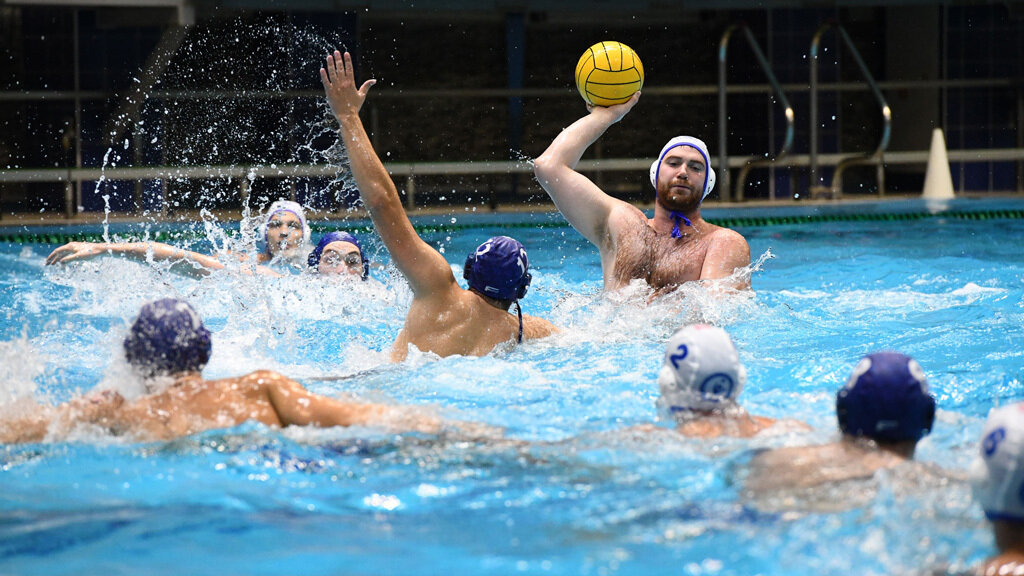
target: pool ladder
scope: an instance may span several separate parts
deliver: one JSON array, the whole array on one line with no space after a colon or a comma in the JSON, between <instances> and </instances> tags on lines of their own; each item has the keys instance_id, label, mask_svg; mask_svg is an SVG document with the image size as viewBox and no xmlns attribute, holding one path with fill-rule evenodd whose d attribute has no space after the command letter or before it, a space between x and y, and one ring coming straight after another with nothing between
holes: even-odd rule
<instances>
[{"instance_id":1,"label":"pool ladder","mask_svg":"<svg viewBox=\"0 0 1024 576\"><path fill-rule=\"evenodd\" d=\"M810 74L810 102L809 191L811 198L821 197L838 198L842 195L842 175L847 166L875 164L879 195L884 194L884 180L883 157L890 141L892 112L885 98L845 29L835 20L826 21L816 32L811 43ZM836 166L830 186L826 187L820 182L818 158L819 146L818 101L818 63L822 35L830 28L835 28L839 37L848 49L880 107L884 125L882 135L876 149L869 154L854 155L841 159Z\"/></svg>"},{"instance_id":2,"label":"pool ladder","mask_svg":"<svg viewBox=\"0 0 1024 576\"><path fill-rule=\"evenodd\" d=\"M744 187L750 170L755 167L772 166L787 155L791 148L794 136L794 112L785 94L776 78L766 57L760 48L749 27L744 23L738 23L729 27L722 35L719 48L719 75L718 79L719 91L719 161L722 183L719 194L722 201L728 201L731 188L731 178L727 153L728 119L726 104L727 62L728 43L733 33L741 29L749 45L754 53L776 96L776 101L783 107L787 125L784 142L780 151L775 155L753 156L748 158L738 174L735 193L737 201L742 201L744 196ZM772 199L774 199L774 188L772 188Z\"/></svg>"}]
</instances>

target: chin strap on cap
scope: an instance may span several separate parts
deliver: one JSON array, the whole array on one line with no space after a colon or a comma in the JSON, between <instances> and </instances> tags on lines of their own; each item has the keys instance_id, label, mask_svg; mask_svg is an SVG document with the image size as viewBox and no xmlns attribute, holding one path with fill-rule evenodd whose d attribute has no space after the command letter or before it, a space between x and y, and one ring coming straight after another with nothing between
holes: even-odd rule
<instances>
[{"instance_id":1,"label":"chin strap on cap","mask_svg":"<svg viewBox=\"0 0 1024 576\"><path fill-rule=\"evenodd\" d=\"M521 311L521 307L517 298L514 302L516 309L519 324L518 329L518 338L517 343L523 343L523 336L524 332L523 327L523 315Z\"/></svg>"},{"instance_id":2,"label":"chin strap on cap","mask_svg":"<svg viewBox=\"0 0 1024 576\"><path fill-rule=\"evenodd\" d=\"M692 226L691 221L682 214L671 210L670 215L673 220L674 225L671 234L671 238L679 238L683 236L679 225L681 220L687 226Z\"/></svg>"}]
</instances>

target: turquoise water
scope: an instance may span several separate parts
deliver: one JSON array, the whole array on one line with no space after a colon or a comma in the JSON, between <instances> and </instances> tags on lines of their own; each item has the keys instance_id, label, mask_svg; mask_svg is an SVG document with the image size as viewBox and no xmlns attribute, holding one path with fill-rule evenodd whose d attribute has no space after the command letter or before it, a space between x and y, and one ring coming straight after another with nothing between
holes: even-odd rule
<instances>
[{"instance_id":1,"label":"turquoise water","mask_svg":"<svg viewBox=\"0 0 1024 576\"><path fill-rule=\"evenodd\" d=\"M928 212L924 204L907 203L789 210L819 216L809 223L738 226L762 262L753 277L755 296L719 299L693 286L647 305L643 287L601 295L598 254L555 214L449 217L417 220L428 242L442 249L459 277L466 253L494 233L517 236L529 251L535 278L523 309L564 327L562 335L482 358L438 358L414 353L403 365L387 365L386 357L410 298L377 240L367 237L377 265L369 283L339 283L303 276L271 279L219 274L196 282L139 264L107 258L49 270L42 263L54 244L0 244L0 404L27 393L47 401L60 401L98 384L130 391L133 384L119 355L120 340L141 302L169 295L186 297L200 310L214 334L214 358L203 374L214 379L266 367L290 375L319 393L433 407L444 416L505 427L509 443L456 442L416 435L391 435L368 429L274 430L250 424L164 443L134 444L87 433L71 442L0 447L0 572L17 574L277 574L882 574L963 570L994 551L987 526L960 476L972 459L983 419L993 404L1024 400L1024 258L1024 219L996 217L980 221L957 217L848 221L845 214ZM836 440L834 394L860 356L879 349L898 349L920 360L939 402L935 431L920 444L917 458L951 472L945 483L906 486L903 478L883 476L870 503L835 513L766 511L740 495L739 482L755 449ZM750 375L741 402L754 414L804 420L813 431L748 440L703 441L627 429L656 420L657 375L664 341L677 327L693 321L714 322L733 334ZM953 211L1021 210L1024 201L957 201ZM202 228L185 228L179 243L203 247ZM742 216L769 217L780 213L743 210ZM740 215L708 210L709 219Z\"/></svg>"}]
</instances>

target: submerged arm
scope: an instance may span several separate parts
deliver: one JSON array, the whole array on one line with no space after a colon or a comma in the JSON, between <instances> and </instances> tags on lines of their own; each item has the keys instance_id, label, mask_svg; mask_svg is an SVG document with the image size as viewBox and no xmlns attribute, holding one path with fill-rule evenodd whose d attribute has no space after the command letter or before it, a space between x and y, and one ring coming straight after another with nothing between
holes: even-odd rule
<instances>
[{"instance_id":1,"label":"submerged arm","mask_svg":"<svg viewBox=\"0 0 1024 576\"><path fill-rule=\"evenodd\" d=\"M353 174L362 199L381 238L398 268L408 280L415 296L427 296L455 283L451 268L442 256L419 237L408 218L394 183L373 148L359 116L359 111L370 88L375 84L375 80L367 80L357 91L350 54L337 52L328 56L326 67L319 70L328 101L341 127L341 135L348 153Z\"/></svg>"},{"instance_id":2,"label":"submerged arm","mask_svg":"<svg viewBox=\"0 0 1024 576\"><path fill-rule=\"evenodd\" d=\"M589 179L575 170L585 150L591 145L613 124L619 121L639 100L638 92L628 102L610 107L592 107L590 114L578 120L560 133L545 152L534 161L534 172L539 182L571 225L591 242L600 247L604 239L611 210L621 202L605 193Z\"/></svg>"}]
</instances>

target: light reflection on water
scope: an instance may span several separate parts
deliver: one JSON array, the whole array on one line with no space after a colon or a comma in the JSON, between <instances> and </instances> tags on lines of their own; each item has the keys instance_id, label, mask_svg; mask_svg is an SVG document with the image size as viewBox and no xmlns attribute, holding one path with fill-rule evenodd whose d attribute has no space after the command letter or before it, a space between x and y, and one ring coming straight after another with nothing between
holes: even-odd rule
<instances>
[{"instance_id":1,"label":"light reflection on water","mask_svg":"<svg viewBox=\"0 0 1024 576\"><path fill-rule=\"evenodd\" d=\"M904 351L921 361L941 408L934 431L919 447L918 459L962 472L971 460L981 423L990 406L1024 398L1021 379L1024 303L1019 245L1024 225L1014 220L975 223L934 219L908 223L847 222L743 230L755 255L774 254L753 277L756 295L717 299L695 286L645 306L646 293L601 295L597 254L570 230L478 228L429 234L428 241L442 245L459 279L462 257L488 236L506 232L524 241L536 273L523 311L550 318L565 329L556 337L483 358L438 358L416 353L400 366L387 365L388 352L411 298L372 236L369 248L382 263L371 282L330 282L304 275L275 279L221 273L197 282L117 259L99 259L60 269L44 269L41 263L51 246L5 246L0 252L2 398L31 391L56 401L96 384L127 386L118 346L128 323L143 301L176 294L194 303L214 333L214 355L205 375L214 379L266 367L293 376L317 392L431 406L450 417L504 426L510 441L492 444L385 435L369 430L269 430L251 424L158 445L135 445L108 438L0 449L5 490L1 501L0 554L12 572L57 573L100 566L123 572L142 559L156 573L171 573L183 554L195 560L195 573L256 572L273 565L293 573L433 573L438 567L466 573L652 573L723 574L898 573L945 564L961 569L992 551L989 535L962 479L906 493L884 477L870 505L841 513L789 515L760 511L739 497L737 483L754 449L782 445L835 439L834 394L860 355L882 348ZM624 431L655 420L656 377L664 341L680 324L701 320L722 325L735 337L749 374L742 401L754 414L802 419L816 430L748 441L702 441Z\"/></svg>"}]
</instances>

